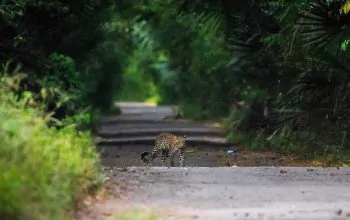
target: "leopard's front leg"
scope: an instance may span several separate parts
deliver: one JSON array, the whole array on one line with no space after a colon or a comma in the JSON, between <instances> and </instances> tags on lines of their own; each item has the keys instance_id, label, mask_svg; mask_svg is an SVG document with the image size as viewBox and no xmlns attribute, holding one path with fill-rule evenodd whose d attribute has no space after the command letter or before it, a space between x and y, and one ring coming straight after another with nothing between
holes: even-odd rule
<instances>
[{"instance_id":1,"label":"leopard's front leg","mask_svg":"<svg viewBox=\"0 0 350 220\"><path fill-rule=\"evenodd\" d=\"M162 150L162 159L161 157L162 166L166 166L165 161L169 156L169 151L167 150Z\"/></svg>"},{"instance_id":2,"label":"leopard's front leg","mask_svg":"<svg viewBox=\"0 0 350 220\"><path fill-rule=\"evenodd\" d=\"M184 165L185 156L185 152L184 149L180 149L179 153L180 167L183 167Z\"/></svg>"}]
</instances>

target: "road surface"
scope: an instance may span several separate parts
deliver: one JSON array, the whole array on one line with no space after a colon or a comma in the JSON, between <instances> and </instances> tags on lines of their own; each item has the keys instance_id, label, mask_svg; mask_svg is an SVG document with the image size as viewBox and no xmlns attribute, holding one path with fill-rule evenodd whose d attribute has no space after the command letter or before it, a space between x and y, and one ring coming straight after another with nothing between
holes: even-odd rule
<instances>
[{"instance_id":1,"label":"road surface","mask_svg":"<svg viewBox=\"0 0 350 220\"><path fill-rule=\"evenodd\" d=\"M108 169L108 177L113 180L126 182L127 202L134 205L148 206L162 213L167 212L167 219L211 219L215 220L246 219L254 219L265 220L269 219L282 220L337 220L350 219L350 168L322 168L300 167L225 167L218 162L217 155L210 153L211 149L219 147L209 145L215 142L223 145L222 134L208 124L164 122L163 118L174 113L171 107L165 107L145 106L137 103L121 103L123 115L115 118L105 118L100 129L100 136L104 139L101 146L111 152L103 157L103 164L114 167ZM157 132L168 128L177 133L186 133L190 136L195 136L194 144L203 137L213 140L207 144L206 148L196 148L197 154L203 157L187 155L186 160L187 168L175 167L171 168L159 167L159 161L152 167L144 168L139 162L140 151L152 149L151 140ZM223 154L229 146L221 146ZM220 143L215 141L220 138ZM135 141L138 137L140 142Z\"/></svg>"},{"instance_id":2,"label":"road surface","mask_svg":"<svg viewBox=\"0 0 350 220\"><path fill-rule=\"evenodd\" d=\"M285 167L281 168L275 167L213 167L209 168L203 167L174 168L156 167L149 168L135 167L121 170L115 169L110 172L110 177L127 182L127 196L131 204L146 205L160 212L170 212L166 219L208 219L219 220L240 219L251 220L255 219L264 220L270 219L281 220L337 220L350 219L350 168L327 168Z\"/></svg>"},{"instance_id":3,"label":"road surface","mask_svg":"<svg viewBox=\"0 0 350 220\"><path fill-rule=\"evenodd\" d=\"M162 107L142 104L143 103L117 103L123 114L118 116L113 116L103 117L100 121L99 127L97 135L99 137L97 149L101 152L102 160L102 164L106 166L116 166L120 167L137 166L141 166L140 159L140 154L144 151L151 151L154 143L154 137L161 132L170 132L179 135L187 135L187 161L189 166L215 167L223 164L223 158L227 156L225 152L231 148L226 142L226 133L211 123L190 122L182 120L165 120L166 117L170 117L176 115L175 109L167 105ZM153 165L161 165L160 160L157 159Z\"/></svg>"}]
</instances>

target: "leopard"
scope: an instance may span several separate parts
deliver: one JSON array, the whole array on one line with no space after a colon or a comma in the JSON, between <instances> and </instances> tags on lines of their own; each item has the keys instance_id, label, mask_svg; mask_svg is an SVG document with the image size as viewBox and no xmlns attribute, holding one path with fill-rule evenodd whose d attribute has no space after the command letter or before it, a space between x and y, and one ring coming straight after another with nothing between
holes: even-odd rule
<instances>
[{"instance_id":1,"label":"leopard","mask_svg":"<svg viewBox=\"0 0 350 220\"><path fill-rule=\"evenodd\" d=\"M155 143L154 147L150 156L149 157L150 152L146 151L142 152L141 157L141 161L144 163L148 164L154 160L158 155L161 151L161 158L162 166L166 166L165 161L168 157L169 158L171 167L174 167L174 157L176 152L179 152L179 155L180 167L184 167L185 151L186 139L186 135L178 136L171 133L166 132L162 132L155 137Z\"/></svg>"}]
</instances>

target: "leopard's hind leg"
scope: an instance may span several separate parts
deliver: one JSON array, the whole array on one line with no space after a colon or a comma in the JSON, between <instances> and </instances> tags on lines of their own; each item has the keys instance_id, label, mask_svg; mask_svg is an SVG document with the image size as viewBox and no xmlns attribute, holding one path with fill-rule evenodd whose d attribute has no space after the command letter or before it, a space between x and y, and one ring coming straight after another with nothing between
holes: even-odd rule
<instances>
[{"instance_id":1,"label":"leopard's hind leg","mask_svg":"<svg viewBox=\"0 0 350 220\"><path fill-rule=\"evenodd\" d=\"M150 164L151 162L153 166L153 162L156 157L157 157L161 150L159 149L153 149L153 150L149 158L150 158L149 160Z\"/></svg>"},{"instance_id":2,"label":"leopard's hind leg","mask_svg":"<svg viewBox=\"0 0 350 220\"><path fill-rule=\"evenodd\" d=\"M174 167L175 165L174 161L175 155L177 151L176 149L173 149L170 154L170 163L171 167ZM181 160L180 163L181 165Z\"/></svg>"},{"instance_id":3,"label":"leopard's hind leg","mask_svg":"<svg viewBox=\"0 0 350 220\"><path fill-rule=\"evenodd\" d=\"M165 161L169 156L169 150L167 150L163 149L162 152L162 159L161 157L162 166L166 166Z\"/></svg>"},{"instance_id":4,"label":"leopard's hind leg","mask_svg":"<svg viewBox=\"0 0 350 220\"><path fill-rule=\"evenodd\" d=\"M170 156L170 163L171 167L174 167L174 161L175 153L173 152Z\"/></svg>"}]
</instances>

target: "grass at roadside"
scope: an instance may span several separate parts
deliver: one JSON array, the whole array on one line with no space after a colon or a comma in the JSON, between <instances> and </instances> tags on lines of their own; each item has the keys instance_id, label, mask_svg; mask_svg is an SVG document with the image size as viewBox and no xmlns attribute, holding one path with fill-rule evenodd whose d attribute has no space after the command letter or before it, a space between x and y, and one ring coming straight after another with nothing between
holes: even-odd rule
<instances>
[{"instance_id":1,"label":"grass at roadside","mask_svg":"<svg viewBox=\"0 0 350 220\"><path fill-rule=\"evenodd\" d=\"M27 106L32 101L28 98L19 99L11 90L10 79L2 76L0 84L0 171L0 211L2 220L18 219L53 220L70 219L69 212L74 203L98 186L100 177L99 159L94 149L90 134L85 132L78 132L73 125L65 127L59 130L48 126L46 122L52 118L45 116L36 108Z\"/></svg>"},{"instance_id":2,"label":"grass at roadside","mask_svg":"<svg viewBox=\"0 0 350 220\"><path fill-rule=\"evenodd\" d=\"M125 211L123 213L116 215L110 218L107 219L109 220L159 220L161 219L159 214L157 214L151 211L147 211L139 209L133 209Z\"/></svg>"}]
</instances>

